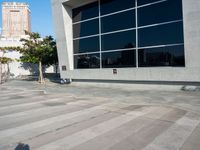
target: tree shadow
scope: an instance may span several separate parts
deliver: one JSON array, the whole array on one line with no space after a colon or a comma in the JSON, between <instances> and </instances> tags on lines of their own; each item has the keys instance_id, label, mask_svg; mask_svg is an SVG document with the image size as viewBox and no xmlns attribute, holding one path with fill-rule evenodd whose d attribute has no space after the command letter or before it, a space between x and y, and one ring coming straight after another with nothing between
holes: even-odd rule
<instances>
[{"instance_id":1,"label":"tree shadow","mask_svg":"<svg viewBox=\"0 0 200 150\"><path fill-rule=\"evenodd\" d=\"M21 68L25 69L23 70L27 70L33 75L38 75L38 65L37 64L27 63L22 62L21 64Z\"/></svg>"},{"instance_id":2,"label":"tree shadow","mask_svg":"<svg viewBox=\"0 0 200 150\"><path fill-rule=\"evenodd\" d=\"M56 73L45 73L44 75L45 79L46 79L53 83L59 83L60 85L60 74Z\"/></svg>"},{"instance_id":3,"label":"tree shadow","mask_svg":"<svg viewBox=\"0 0 200 150\"><path fill-rule=\"evenodd\" d=\"M30 74L28 75L21 76L21 79L27 81L38 81L39 72L38 69L38 64L34 64L30 63L21 62L21 68L30 72ZM60 78L59 67L57 65L53 65L50 67L53 67L52 73L46 73L46 72L49 67L50 66L43 66L43 72L44 78L51 82L56 83L60 83Z\"/></svg>"},{"instance_id":4,"label":"tree shadow","mask_svg":"<svg viewBox=\"0 0 200 150\"><path fill-rule=\"evenodd\" d=\"M21 143L19 143L15 149L16 150L30 150L30 149L29 145Z\"/></svg>"}]
</instances>

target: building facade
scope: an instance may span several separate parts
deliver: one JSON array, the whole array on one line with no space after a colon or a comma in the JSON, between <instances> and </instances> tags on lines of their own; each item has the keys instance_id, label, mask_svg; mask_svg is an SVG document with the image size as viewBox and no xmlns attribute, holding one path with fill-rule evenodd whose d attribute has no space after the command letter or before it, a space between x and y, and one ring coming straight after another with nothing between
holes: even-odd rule
<instances>
[{"instance_id":1,"label":"building facade","mask_svg":"<svg viewBox=\"0 0 200 150\"><path fill-rule=\"evenodd\" d=\"M0 37L0 47L20 47L22 46L22 42L20 42L20 38L26 38L24 30L31 31L30 14L29 5L25 3L11 2L3 2L2 5L2 34ZM29 75L32 73L26 68L28 67L24 67L23 63L18 61L21 56L22 55L18 52L10 50L4 56L13 59L13 60L14 61L9 64L10 78L14 78L25 75ZM6 72L6 70L3 70L3 73ZM1 52L0 54L0 58L2 56Z\"/></svg>"},{"instance_id":2,"label":"building facade","mask_svg":"<svg viewBox=\"0 0 200 150\"><path fill-rule=\"evenodd\" d=\"M194 0L105 0L52 0L52 6L55 30L56 33L61 76L63 78L95 80L117 80L140 81L155 81L200 82L200 1Z\"/></svg>"},{"instance_id":3,"label":"building facade","mask_svg":"<svg viewBox=\"0 0 200 150\"><path fill-rule=\"evenodd\" d=\"M27 31L31 31L30 14L29 5L25 3L13 2L3 2L2 5L2 37L5 38L20 38L25 35L25 30Z\"/></svg>"}]
</instances>

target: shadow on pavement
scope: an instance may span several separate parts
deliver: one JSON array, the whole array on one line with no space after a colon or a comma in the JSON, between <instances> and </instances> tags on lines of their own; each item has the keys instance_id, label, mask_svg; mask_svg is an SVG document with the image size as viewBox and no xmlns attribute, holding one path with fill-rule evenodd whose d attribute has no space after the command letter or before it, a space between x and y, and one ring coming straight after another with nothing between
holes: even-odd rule
<instances>
[{"instance_id":1,"label":"shadow on pavement","mask_svg":"<svg viewBox=\"0 0 200 150\"><path fill-rule=\"evenodd\" d=\"M53 83L59 83L60 85L60 75L59 74L51 73L45 73L44 76L45 80L49 81ZM25 81L38 81L38 75L35 74L35 75L22 76L18 79L21 79Z\"/></svg>"},{"instance_id":2,"label":"shadow on pavement","mask_svg":"<svg viewBox=\"0 0 200 150\"><path fill-rule=\"evenodd\" d=\"M19 143L17 147L16 146L15 150L30 150L30 149L29 145L21 143Z\"/></svg>"}]
</instances>

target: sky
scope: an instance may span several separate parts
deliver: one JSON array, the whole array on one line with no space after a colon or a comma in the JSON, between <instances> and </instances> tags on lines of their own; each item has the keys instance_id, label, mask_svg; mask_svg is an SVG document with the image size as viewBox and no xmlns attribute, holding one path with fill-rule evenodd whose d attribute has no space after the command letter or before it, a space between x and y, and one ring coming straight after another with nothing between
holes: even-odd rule
<instances>
[{"instance_id":1,"label":"sky","mask_svg":"<svg viewBox=\"0 0 200 150\"><path fill-rule=\"evenodd\" d=\"M50 35L54 36L53 27L52 15L51 8L51 0L0 0L0 4L2 4L2 2L24 2L28 3L31 11L31 24L32 32L36 32L40 33L42 37L44 37ZM0 7L0 28L2 28L2 7Z\"/></svg>"}]
</instances>

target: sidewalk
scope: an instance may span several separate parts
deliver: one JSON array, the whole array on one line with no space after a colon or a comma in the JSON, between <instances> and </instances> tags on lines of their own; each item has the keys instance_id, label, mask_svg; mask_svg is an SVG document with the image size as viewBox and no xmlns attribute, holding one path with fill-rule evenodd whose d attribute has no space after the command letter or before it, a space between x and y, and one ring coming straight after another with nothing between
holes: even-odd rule
<instances>
[{"instance_id":1,"label":"sidewalk","mask_svg":"<svg viewBox=\"0 0 200 150\"><path fill-rule=\"evenodd\" d=\"M75 83L70 85L64 85L48 82L44 85L39 85L36 81L16 80L12 80L0 86L0 149L5 150L16 150L20 147L26 147L26 150L119 150L183 150L198 150L200 146L200 92L196 91L184 91L172 88L162 88L156 89L140 86L132 85L132 89L127 84L123 89L123 85L116 88L108 85L100 86L96 86L93 84Z\"/></svg>"}]
</instances>

